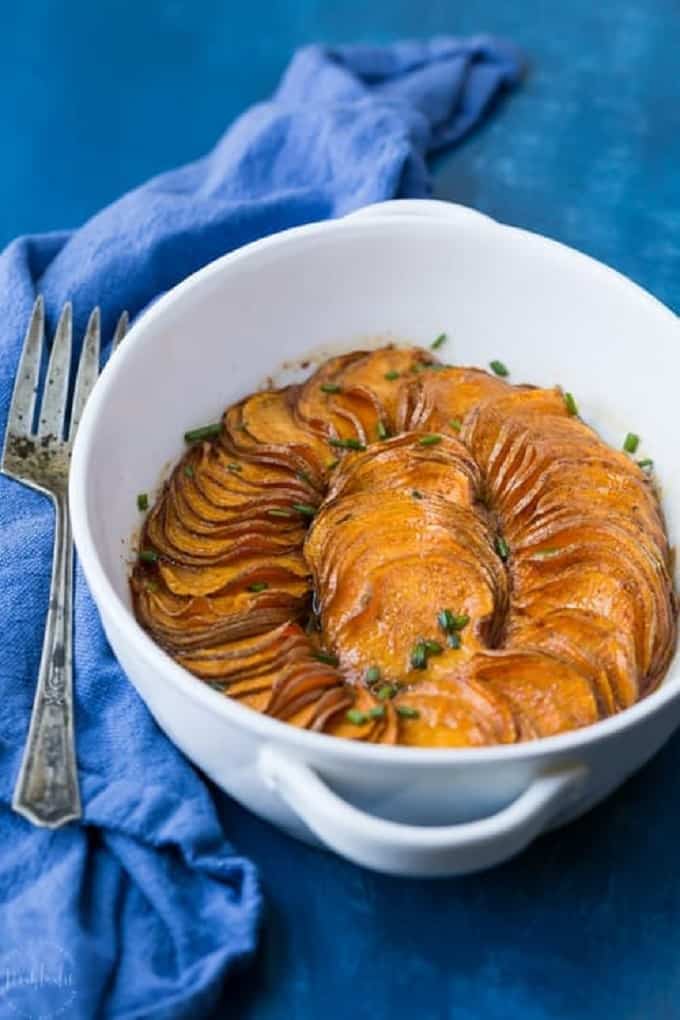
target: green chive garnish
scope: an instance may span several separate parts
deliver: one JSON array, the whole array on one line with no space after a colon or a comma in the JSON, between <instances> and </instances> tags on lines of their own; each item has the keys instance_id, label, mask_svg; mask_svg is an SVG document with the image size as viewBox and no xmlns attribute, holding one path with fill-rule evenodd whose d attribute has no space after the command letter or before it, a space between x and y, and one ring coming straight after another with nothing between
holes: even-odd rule
<instances>
[{"instance_id":1,"label":"green chive garnish","mask_svg":"<svg viewBox=\"0 0 680 1020\"><path fill-rule=\"evenodd\" d=\"M376 428L377 435L379 440L384 440L388 438L390 434L388 430L383 421L378 421Z\"/></svg>"},{"instance_id":2,"label":"green chive garnish","mask_svg":"<svg viewBox=\"0 0 680 1020\"><path fill-rule=\"evenodd\" d=\"M447 637L447 645L451 648L455 650L459 649L461 646L461 639L459 631L454 631L449 633Z\"/></svg>"},{"instance_id":3,"label":"green chive garnish","mask_svg":"<svg viewBox=\"0 0 680 1020\"><path fill-rule=\"evenodd\" d=\"M267 510L267 515L275 517L281 517L290 518L292 515L291 511L280 508L272 508Z\"/></svg>"},{"instance_id":4,"label":"green chive garnish","mask_svg":"<svg viewBox=\"0 0 680 1020\"><path fill-rule=\"evenodd\" d=\"M376 665L367 668L364 679L366 684L370 686L379 682L381 678L381 673L380 668Z\"/></svg>"},{"instance_id":5,"label":"green chive garnish","mask_svg":"<svg viewBox=\"0 0 680 1020\"><path fill-rule=\"evenodd\" d=\"M152 580L147 581L145 586L147 590L153 593L157 592L159 589L158 583Z\"/></svg>"},{"instance_id":6,"label":"green chive garnish","mask_svg":"<svg viewBox=\"0 0 680 1020\"><path fill-rule=\"evenodd\" d=\"M143 512L148 509L149 502L147 493L141 493L137 495L137 507L139 511Z\"/></svg>"},{"instance_id":7,"label":"green chive garnish","mask_svg":"<svg viewBox=\"0 0 680 1020\"><path fill-rule=\"evenodd\" d=\"M338 466L339 462L340 461L336 459L329 461L326 465L326 469L329 470L333 470Z\"/></svg>"},{"instance_id":8,"label":"green chive garnish","mask_svg":"<svg viewBox=\"0 0 680 1020\"><path fill-rule=\"evenodd\" d=\"M293 509L294 509L305 516L312 517L316 516L316 508L308 504L300 503L292 503Z\"/></svg>"},{"instance_id":9,"label":"green chive garnish","mask_svg":"<svg viewBox=\"0 0 680 1020\"><path fill-rule=\"evenodd\" d=\"M569 415L574 416L578 416L578 407L573 394L569 392L564 392L564 400L567 411Z\"/></svg>"},{"instance_id":10,"label":"green chive garnish","mask_svg":"<svg viewBox=\"0 0 680 1020\"><path fill-rule=\"evenodd\" d=\"M193 477L194 473L193 467L190 465L185 465L184 468L184 475L189 478Z\"/></svg>"},{"instance_id":11,"label":"green chive garnish","mask_svg":"<svg viewBox=\"0 0 680 1020\"><path fill-rule=\"evenodd\" d=\"M366 446L356 439L352 438L329 438L329 444L334 447L359 451L365 451Z\"/></svg>"},{"instance_id":12,"label":"green chive garnish","mask_svg":"<svg viewBox=\"0 0 680 1020\"><path fill-rule=\"evenodd\" d=\"M442 653L443 649L442 645L439 642L427 639L424 643L427 655L438 655Z\"/></svg>"},{"instance_id":13,"label":"green chive garnish","mask_svg":"<svg viewBox=\"0 0 680 1020\"><path fill-rule=\"evenodd\" d=\"M466 627L470 620L469 614L456 614L448 609L442 609L437 618L440 628L446 633L462 630Z\"/></svg>"},{"instance_id":14,"label":"green chive garnish","mask_svg":"<svg viewBox=\"0 0 680 1020\"><path fill-rule=\"evenodd\" d=\"M652 468L654 463L651 458L644 458L637 462L638 466L644 470L645 469Z\"/></svg>"},{"instance_id":15,"label":"green chive garnish","mask_svg":"<svg viewBox=\"0 0 680 1020\"><path fill-rule=\"evenodd\" d=\"M330 394L336 394L341 392L342 388L339 384L331 383L325 383L320 386L320 390L325 393Z\"/></svg>"},{"instance_id":16,"label":"green chive garnish","mask_svg":"<svg viewBox=\"0 0 680 1020\"><path fill-rule=\"evenodd\" d=\"M495 547L496 551L499 556L503 561L507 560L509 553L509 548L505 539L501 536L497 536L495 542Z\"/></svg>"},{"instance_id":17,"label":"green chive garnish","mask_svg":"<svg viewBox=\"0 0 680 1020\"><path fill-rule=\"evenodd\" d=\"M222 429L222 423L219 422L207 425L188 431L184 434L184 438L187 443L191 443L214 437L221 433Z\"/></svg>"},{"instance_id":18,"label":"green chive garnish","mask_svg":"<svg viewBox=\"0 0 680 1020\"><path fill-rule=\"evenodd\" d=\"M339 660L335 654L323 651L319 651L315 653L315 657L318 661L331 666L339 666Z\"/></svg>"},{"instance_id":19,"label":"green chive garnish","mask_svg":"<svg viewBox=\"0 0 680 1020\"><path fill-rule=\"evenodd\" d=\"M505 364L499 360L494 360L489 363L490 367L495 374L500 377L506 377L509 375L509 371Z\"/></svg>"},{"instance_id":20,"label":"green chive garnish","mask_svg":"<svg viewBox=\"0 0 680 1020\"><path fill-rule=\"evenodd\" d=\"M640 438L637 434L629 432L626 436L623 445L624 451L632 454L636 452L640 442Z\"/></svg>"},{"instance_id":21,"label":"green chive garnish","mask_svg":"<svg viewBox=\"0 0 680 1020\"><path fill-rule=\"evenodd\" d=\"M541 560L550 558L560 554L561 550L557 548L545 548L547 549L539 550L533 554L533 559Z\"/></svg>"},{"instance_id":22,"label":"green chive garnish","mask_svg":"<svg viewBox=\"0 0 680 1020\"><path fill-rule=\"evenodd\" d=\"M307 472L303 471L298 471L295 476L300 480L313 487L315 486L311 477Z\"/></svg>"},{"instance_id":23,"label":"green chive garnish","mask_svg":"<svg viewBox=\"0 0 680 1020\"><path fill-rule=\"evenodd\" d=\"M144 549L139 551L139 559L144 562L151 563L156 563L159 557L158 554L155 550L151 549Z\"/></svg>"},{"instance_id":24,"label":"green chive garnish","mask_svg":"<svg viewBox=\"0 0 680 1020\"><path fill-rule=\"evenodd\" d=\"M462 422L458 417L453 419L449 420L448 424L455 432L460 432L462 428Z\"/></svg>"},{"instance_id":25,"label":"green chive garnish","mask_svg":"<svg viewBox=\"0 0 680 1020\"><path fill-rule=\"evenodd\" d=\"M383 718L385 714L385 708L382 706L375 706L369 710L367 714L369 719L374 719Z\"/></svg>"},{"instance_id":26,"label":"green chive garnish","mask_svg":"<svg viewBox=\"0 0 680 1020\"><path fill-rule=\"evenodd\" d=\"M414 646L411 652L410 660L412 668L420 670L423 670L427 668L427 650L425 642L420 641Z\"/></svg>"},{"instance_id":27,"label":"green chive garnish","mask_svg":"<svg viewBox=\"0 0 680 1020\"><path fill-rule=\"evenodd\" d=\"M418 441L420 445L425 446L430 446L438 444L442 439L441 435L435 434L430 434L421 437Z\"/></svg>"},{"instance_id":28,"label":"green chive garnish","mask_svg":"<svg viewBox=\"0 0 680 1020\"><path fill-rule=\"evenodd\" d=\"M399 705L395 707L397 712L401 717L411 719L415 719L419 718L420 714L418 710L410 706L404 705Z\"/></svg>"},{"instance_id":29,"label":"green chive garnish","mask_svg":"<svg viewBox=\"0 0 680 1020\"><path fill-rule=\"evenodd\" d=\"M267 582L256 582L249 585L247 589L249 592L258 593L268 589L269 586Z\"/></svg>"},{"instance_id":30,"label":"green chive garnish","mask_svg":"<svg viewBox=\"0 0 680 1020\"><path fill-rule=\"evenodd\" d=\"M355 725L363 725L367 720L366 714L357 709L351 709L347 711L345 718L347 721Z\"/></svg>"},{"instance_id":31,"label":"green chive garnish","mask_svg":"<svg viewBox=\"0 0 680 1020\"><path fill-rule=\"evenodd\" d=\"M243 469L242 465L232 462L227 465L228 470L232 472L237 473L241 472Z\"/></svg>"},{"instance_id":32,"label":"green chive garnish","mask_svg":"<svg viewBox=\"0 0 680 1020\"><path fill-rule=\"evenodd\" d=\"M377 698L381 701L391 700L397 693L398 689L395 685L389 684L385 684L379 688L376 694Z\"/></svg>"},{"instance_id":33,"label":"green chive garnish","mask_svg":"<svg viewBox=\"0 0 680 1020\"><path fill-rule=\"evenodd\" d=\"M430 346L432 350L437 350L446 342L447 338L447 333L442 333L436 337L436 338L431 344Z\"/></svg>"},{"instance_id":34,"label":"green chive garnish","mask_svg":"<svg viewBox=\"0 0 680 1020\"><path fill-rule=\"evenodd\" d=\"M385 373L384 378L388 381L394 381L400 377L400 373L396 370L392 370Z\"/></svg>"},{"instance_id":35,"label":"green chive garnish","mask_svg":"<svg viewBox=\"0 0 680 1020\"><path fill-rule=\"evenodd\" d=\"M419 500L423 499L423 494L418 490L412 490L412 494L411 492L412 497Z\"/></svg>"}]
</instances>

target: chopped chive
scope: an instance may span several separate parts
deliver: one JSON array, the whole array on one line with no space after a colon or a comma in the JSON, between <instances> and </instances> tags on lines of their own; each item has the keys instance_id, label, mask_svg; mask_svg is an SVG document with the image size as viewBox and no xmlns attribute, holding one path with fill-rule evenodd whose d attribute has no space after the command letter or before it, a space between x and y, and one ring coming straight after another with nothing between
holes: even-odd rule
<instances>
[{"instance_id":1,"label":"chopped chive","mask_svg":"<svg viewBox=\"0 0 680 1020\"><path fill-rule=\"evenodd\" d=\"M366 714L357 709L351 709L346 712L345 717L347 721L355 725L363 725L367 720Z\"/></svg>"},{"instance_id":2,"label":"chopped chive","mask_svg":"<svg viewBox=\"0 0 680 1020\"><path fill-rule=\"evenodd\" d=\"M149 563L156 563L159 557L158 554L155 550L151 549L144 549L140 550L138 556L141 561Z\"/></svg>"},{"instance_id":3,"label":"chopped chive","mask_svg":"<svg viewBox=\"0 0 680 1020\"><path fill-rule=\"evenodd\" d=\"M420 717L420 712L416 709L410 706L404 705L396 705L396 710L399 715L404 718L412 719L416 719Z\"/></svg>"},{"instance_id":4,"label":"chopped chive","mask_svg":"<svg viewBox=\"0 0 680 1020\"><path fill-rule=\"evenodd\" d=\"M228 470L234 473L239 473L244 469L240 463L232 462L227 464Z\"/></svg>"},{"instance_id":5,"label":"chopped chive","mask_svg":"<svg viewBox=\"0 0 680 1020\"><path fill-rule=\"evenodd\" d=\"M191 478L194 474L194 470L192 466L190 465L185 465L183 470L185 476Z\"/></svg>"},{"instance_id":6,"label":"chopped chive","mask_svg":"<svg viewBox=\"0 0 680 1020\"><path fill-rule=\"evenodd\" d=\"M367 714L369 719L377 719L385 717L385 710L384 706L375 706L369 710Z\"/></svg>"},{"instance_id":7,"label":"chopped chive","mask_svg":"<svg viewBox=\"0 0 680 1020\"><path fill-rule=\"evenodd\" d=\"M373 665L366 670L364 679L366 684L370 686L379 682L381 678L381 673L380 669L377 665Z\"/></svg>"},{"instance_id":8,"label":"chopped chive","mask_svg":"<svg viewBox=\"0 0 680 1020\"><path fill-rule=\"evenodd\" d=\"M505 539L501 536L497 536L495 542L495 547L496 551L499 556L503 561L507 560L509 553L509 548Z\"/></svg>"},{"instance_id":9,"label":"chopped chive","mask_svg":"<svg viewBox=\"0 0 680 1020\"><path fill-rule=\"evenodd\" d=\"M423 670L427 668L427 650L425 642L420 642L416 643L411 652L410 660L412 668L420 670Z\"/></svg>"},{"instance_id":10,"label":"chopped chive","mask_svg":"<svg viewBox=\"0 0 680 1020\"><path fill-rule=\"evenodd\" d=\"M424 643L427 655L438 655L442 653L443 649L442 645L439 642L432 640L427 639Z\"/></svg>"},{"instance_id":11,"label":"chopped chive","mask_svg":"<svg viewBox=\"0 0 680 1020\"><path fill-rule=\"evenodd\" d=\"M334 447L359 451L364 451L367 447L355 438L329 438L329 444Z\"/></svg>"},{"instance_id":12,"label":"chopped chive","mask_svg":"<svg viewBox=\"0 0 680 1020\"><path fill-rule=\"evenodd\" d=\"M626 436L623 445L624 451L632 454L636 452L640 442L640 438L637 434L629 432Z\"/></svg>"},{"instance_id":13,"label":"chopped chive","mask_svg":"<svg viewBox=\"0 0 680 1020\"><path fill-rule=\"evenodd\" d=\"M300 480L313 487L314 487L314 483L310 475L305 471L300 471L296 472L296 477Z\"/></svg>"},{"instance_id":14,"label":"chopped chive","mask_svg":"<svg viewBox=\"0 0 680 1020\"><path fill-rule=\"evenodd\" d=\"M323 383L320 387L321 391L328 394L336 394L342 392L342 388L339 384L333 383Z\"/></svg>"},{"instance_id":15,"label":"chopped chive","mask_svg":"<svg viewBox=\"0 0 680 1020\"><path fill-rule=\"evenodd\" d=\"M326 465L326 469L329 470L333 470L338 466L339 462L340 461L336 459L329 461Z\"/></svg>"},{"instance_id":16,"label":"chopped chive","mask_svg":"<svg viewBox=\"0 0 680 1020\"><path fill-rule=\"evenodd\" d=\"M192 443L216 436L222 431L222 422L217 422L193 429L188 431L184 434L184 438L187 443Z\"/></svg>"},{"instance_id":17,"label":"chopped chive","mask_svg":"<svg viewBox=\"0 0 680 1020\"><path fill-rule=\"evenodd\" d=\"M300 503L292 503L293 509L304 515L304 516L313 517L316 515L316 508L308 504Z\"/></svg>"},{"instance_id":18,"label":"chopped chive","mask_svg":"<svg viewBox=\"0 0 680 1020\"><path fill-rule=\"evenodd\" d=\"M437 336L435 340L431 343L430 348L433 350L437 350L446 342L447 338L447 333L442 333Z\"/></svg>"},{"instance_id":19,"label":"chopped chive","mask_svg":"<svg viewBox=\"0 0 680 1020\"><path fill-rule=\"evenodd\" d=\"M509 375L509 371L505 364L499 360L492 360L489 364L490 367L495 374L500 377L506 377Z\"/></svg>"},{"instance_id":20,"label":"chopped chive","mask_svg":"<svg viewBox=\"0 0 680 1020\"><path fill-rule=\"evenodd\" d=\"M321 651L317 651L314 656L318 661L331 666L339 666L339 659L332 653Z\"/></svg>"},{"instance_id":21,"label":"chopped chive","mask_svg":"<svg viewBox=\"0 0 680 1020\"><path fill-rule=\"evenodd\" d=\"M376 693L377 698L381 701L391 700L397 693L398 689L394 684L386 684L381 686Z\"/></svg>"},{"instance_id":22,"label":"chopped chive","mask_svg":"<svg viewBox=\"0 0 680 1020\"><path fill-rule=\"evenodd\" d=\"M441 435L435 434L430 434L421 437L418 441L420 445L425 446L430 446L438 444L442 439Z\"/></svg>"},{"instance_id":23,"label":"chopped chive","mask_svg":"<svg viewBox=\"0 0 680 1020\"><path fill-rule=\"evenodd\" d=\"M461 419L457 418L452 418L448 423L451 428L456 432L460 432L462 428L462 423Z\"/></svg>"},{"instance_id":24,"label":"chopped chive","mask_svg":"<svg viewBox=\"0 0 680 1020\"><path fill-rule=\"evenodd\" d=\"M382 420L379 420L377 424L376 430L377 434L379 440L383 440L388 439L390 435L389 431Z\"/></svg>"},{"instance_id":25,"label":"chopped chive","mask_svg":"<svg viewBox=\"0 0 680 1020\"><path fill-rule=\"evenodd\" d=\"M388 381L394 381L400 377L400 373L396 370L392 370L385 373L384 378Z\"/></svg>"},{"instance_id":26,"label":"chopped chive","mask_svg":"<svg viewBox=\"0 0 680 1020\"><path fill-rule=\"evenodd\" d=\"M269 587L268 582L256 582L248 585L247 589L249 592L258 593L268 589Z\"/></svg>"},{"instance_id":27,"label":"chopped chive","mask_svg":"<svg viewBox=\"0 0 680 1020\"><path fill-rule=\"evenodd\" d=\"M137 506L138 510L143 512L147 510L149 505L148 494L146 493L141 493L137 495Z\"/></svg>"},{"instance_id":28,"label":"chopped chive","mask_svg":"<svg viewBox=\"0 0 680 1020\"><path fill-rule=\"evenodd\" d=\"M445 633L455 630L454 621L454 615L450 609L442 609L437 616L437 620L440 627Z\"/></svg>"},{"instance_id":29,"label":"chopped chive","mask_svg":"<svg viewBox=\"0 0 680 1020\"><path fill-rule=\"evenodd\" d=\"M152 580L147 581L145 586L147 590L153 593L157 592L159 589L158 583Z\"/></svg>"},{"instance_id":30,"label":"chopped chive","mask_svg":"<svg viewBox=\"0 0 680 1020\"><path fill-rule=\"evenodd\" d=\"M574 416L578 416L578 407L573 394L569 392L564 392L564 400L567 411L569 415Z\"/></svg>"},{"instance_id":31,"label":"chopped chive","mask_svg":"<svg viewBox=\"0 0 680 1020\"><path fill-rule=\"evenodd\" d=\"M550 558L558 555L562 551L558 548L548 548L535 552L532 558L541 560Z\"/></svg>"},{"instance_id":32,"label":"chopped chive","mask_svg":"<svg viewBox=\"0 0 680 1020\"><path fill-rule=\"evenodd\" d=\"M267 510L267 515L275 517L281 517L290 518L292 515L291 511L285 509L279 508L272 508Z\"/></svg>"},{"instance_id":33,"label":"chopped chive","mask_svg":"<svg viewBox=\"0 0 680 1020\"><path fill-rule=\"evenodd\" d=\"M644 458L637 462L638 466L644 470L645 469L652 468L654 463L651 458Z\"/></svg>"},{"instance_id":34,"label":"chopped chive","mask_svg":"<svg viewBox=\"0 0 680 1020\"><path fill-rule=\"evenodd\" d=\"M411 494L413 498L420 500L424 499L423 498L423 494L418 490L412 490Z\"/></svg>"},{"instance_id":35,"label":"chopped chive","mask_svg":"<svg viewBox=\"0 0 680 1020\"><path fill-rule=\"evenodd\" d=\"M448 609L442 609L438 615L437 619L440 627L445 633L462 630L466 627L470 620L469 614L456 614Z\"/></svg>"},{"instance_id":36,"label":"chopped chive","mask_svg":"<svg viewBox=\"0 0 680 1020\"><path fill-rule=\"evenodd\" d=\"M461 639L459 631L454 631L447 635L447 645L451 648L455 650L459 649L461 646Z\"/></svg>"}]
</instances>

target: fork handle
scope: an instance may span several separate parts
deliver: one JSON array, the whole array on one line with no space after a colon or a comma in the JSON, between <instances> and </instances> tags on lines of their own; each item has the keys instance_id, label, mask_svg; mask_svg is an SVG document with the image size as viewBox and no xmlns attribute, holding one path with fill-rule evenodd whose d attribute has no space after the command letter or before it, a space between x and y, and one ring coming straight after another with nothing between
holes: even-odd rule
<instances>
[{"instance_id":1,"label":"fork handle","mask_svg":"<svg viewBox=\"0 0 680 1020\"><path fill-rule=\"evenodd\" d=\"M55 512L54 554L49 604L37 685L27 740L12 803L13 809L35 824L54 829L81 815L74 741L72 668L72 627L73 545L69 513L65 493L53 497Z\"/></svg>"}]
</instances>

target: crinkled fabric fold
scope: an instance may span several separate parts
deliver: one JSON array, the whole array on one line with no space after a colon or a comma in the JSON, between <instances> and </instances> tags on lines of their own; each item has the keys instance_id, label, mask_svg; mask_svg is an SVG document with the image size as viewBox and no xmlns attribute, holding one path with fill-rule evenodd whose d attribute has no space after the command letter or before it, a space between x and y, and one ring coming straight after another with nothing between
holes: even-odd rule
<instances>
[{"instance_id":1,"label":"crinkled fabric fold","mask_svg":"<svg viewBox=\"0 0 680 1020\"><path fill-rule=\"evenodd\" d=\"M203 1016L218 1000L231 973L250 959L256 944L262 906L255 868L226 841L204 780L163 735L123 675L108 646L80 571L76 572L75 625L76 724L84 822L53 833L34 828L8 809L29 717L39 659L51 561L52 512L46 500L4 477L0 478L0 608L5 636L0 664L0 1015L63 1015L72 1020L95 1017L177 1018ZM426 156L457 141L483 117L498 94L518 83L521 61L510 43L482 36L470 39L444 38L379 47L309 47L296 53L272 101L255 106L235 122L206 158L155 178L114 203L77 230L16 240L0 257L3 314L0 326L0 426L4 430L19 351L35 295L43 292L51 329L65 300L73 300L77 334L93 306L101 306L106 337L124 308L134 315L164 291L211 260L258 237L293 226L343 214L368 203L396 197L421 197L430 192Z\"/></svg>"}]
</instances>

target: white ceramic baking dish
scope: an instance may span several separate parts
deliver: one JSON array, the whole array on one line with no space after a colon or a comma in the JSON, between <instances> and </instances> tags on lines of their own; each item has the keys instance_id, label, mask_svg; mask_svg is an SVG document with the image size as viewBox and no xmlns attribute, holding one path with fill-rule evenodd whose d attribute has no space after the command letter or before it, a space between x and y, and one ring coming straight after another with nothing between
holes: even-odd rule
<instances>
[{"instance_id":1,"label":"white ceramic baking dish","mask_svg":"<svg viewBox=\"0 0 680 1020\"><path fill-rule=\"evenodd\" d=\"M130 610L127 579L130 540L138 524L136 493L155 489L161 468L180 454L184 430L218 417L224 406L258 386L278 366L325 344L326 350L351 349L378 335L424 344L443 331L448 333L447 360L482 365L497 357L511 366L512 380L561 385L576 395L582 415L618 447L628 429L642 435L641 455L655 457L672 541L680 520L680 475L674 471L678 441L677 410L680 369L680 328L674 315L637 286L592 259L537 235L503 225L473 211L446 203L385 202L342 220L302 227L259 241L214 262L169 293L142 316L103 373L86 408L73 457L70 498L77 550L111 644L128 676L163 729L185 754L242 804L300 839L322 843L359 864L394 874L430 876L459 874L485 868L512 856L548 827L564 824L603 798L658 750L680 723L680 671L675 663L660 689L634 708L590 728L516 746L458 750L369 746L305 732L253 712L214 692L170 660L138 626Z\"/></svg>"}]
</instances>

